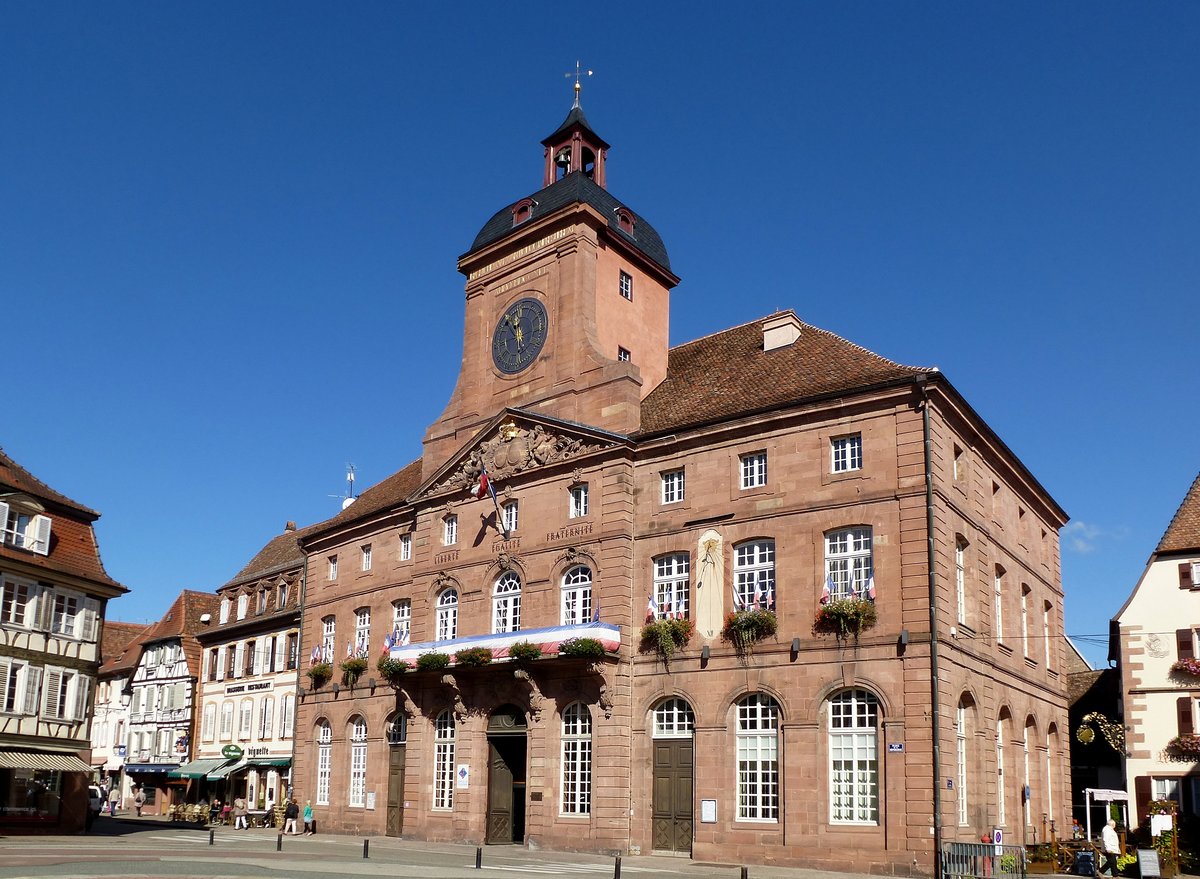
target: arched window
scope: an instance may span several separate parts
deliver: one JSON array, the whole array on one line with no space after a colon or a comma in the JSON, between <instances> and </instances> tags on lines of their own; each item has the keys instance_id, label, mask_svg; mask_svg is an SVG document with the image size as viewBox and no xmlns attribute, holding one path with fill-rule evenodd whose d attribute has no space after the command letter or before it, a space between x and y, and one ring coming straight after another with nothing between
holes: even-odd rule
<instances>
[{"instance_id":1,"label":"arched window","mask_svg":"<svg viewBox=\"0 0 1200 879\"><path fill-rule=\"evenodd\" d=\"M689 617L689 574L690 560L687 553L674 553L654 559L653 587L660 618L676 618L685 619Z\"/></svg>"},{"instance_id":2,"label":"arched window","mask_svg":"<svg viewBox=\"0 0 1200 879\"><path fill-rule=\"evenodd\" d=\"M956 722L955 726L956 744L955 754L956 762L956 782L957 814L959 826L968 826L968 767L969 755L968 751L970 714L973 703L970 696L964 694L960 699L956 709Z\"/></svg>"},{"instance_id":3,"label":"arched window","mask_svg":"<svg viewBox=\"0 0 1200 879\"><path fill-rule=\"evenodd\" d=\"M317 727L318 757L317 762L316 801L317 805L328 805L330 800L330 789L332 746L332 729L327 721L321 721Z\"/></svg>"},{"instance_id":4,"label":"arched window","mask_svg":"<svg viewBox=\"0 0 1200 879\"><path fill-rule=\"evenodd\" d=\"M348 805L352 807L365 807L365 789L367 758L367 724L361 716L354 719L351 729L351 745L350 778Z\"/></svg>"},{"instance_id":5,"label":"arched window","mask_svg":"<svg viewBox=\"0 0 1200 879\"><path fill-rule=\"evenodd\" d=\"M1003 626L1003 599L1005 570L1002 566L996 565L994 573L994 622L993 627L997 643L1002 644L1006 641Z\"/></svg>"},{"instance_id":6,"label":"arched window","mask_svg":"<svg viewBox=\"0 0 1200 879\"><path fill-rule=\"evenodd\" d=\"M435 737L433 809L449 810L453 807L455 743L455 720L452 712L448 709L442 711L436 718L434 727Z\"/></svg>"},{"instance_id":7,"label":"arched window","mask_svg":"<svg viewBox=\"0 0 1200 879\"><path fill-rule=\"evenodd\" d=\"M738 820L753 820L777 821L779 814L779 751L778 736L780 713L778 704L770 696L756 693L744 697L738 702L737 715Z\"/></svg>"},{"instance_id":8,"label":"arched window","mask_svg":"<svg viewBox=\"0 0 1200 879\"><path fill-rule=\"evenodd\" d=\"M670 698L659 704L654 710L653 723L653 738L689 738L693 735L695 722L692 710L685 700L677 698Z\"/></svg>"},{"instance_id":9,"label":"arched window","mask_svg":"<svg viewBox=\"0 0 1200 879\"><path fill-rule=\"evenodd\" d=\"M514 632L520 630L520 615L521 581L518 575L512 571L506 571L495 583L493 594L493 608L492 633Z\"/></svg>"},{"instance_id":10,"label":"arched window","mask_svg":"<svg viewBox=\"0 0 1200 879\"><path fill-rule=\"evenodd\" d=\"M562 596L561 625L580 625L591 621L593 604L592 593L592 574L589 568L582 566L576 566L567 571L562 580Z\"/></svg>"},{"instance_id":11,"label":"arched window","mask_svg":"<svg viewBox=\"0 0 1200 879\"><path fill-rule=\"evenodd\" d=\"M208 702L204 708L202 727L202 740L206 742L212 742L215 736L216 714L216 703Z\"/></svg>"},{"instance_id":12,"label":"arched window","mask_svg":"<svg viewBox=\"0 0 1200 879\"><path fill-rule=\"evenodd\" d=\"M1007 735L1007 724L1008 716L1005 709L997 720L996 735L996 748L998 783L997 812L997 822L999 826L1006 826L1006 787L1005 770L1005 743Z\"/></svg>"},{"instance_id":13,"label":"arched window","mask_svg":"<svg viewBox=\"0 0 1200 879\"><path fill-rule=\"evenodd\" d=\"M450 588L445 590L439 595L437 603L436 632L436 640L449 640L455 638L457 633L458 603L458 593L456 589Z\"/></svg>"},{"instance_id":14,"label":"arched window","mask_svg":"<svg viewBox=\"0 0 1200 879\"><path fill-rule=\"evenodd\" d=\"M390 746L394 746L406 744L407 736L407 716L402 710L395 715L386 732L387 741Z\"/></svg>"},{"instance_id":15,"label":"arched window","mask_svg":"<svg viewBox=\"0 0 1200 879\"><path fill-rule=\"evenodd\" d=\"M562 713L561 767L562 815L590 815L592 759L591 722L590 712L584 704L577 702L569 705Z\"/></svg>"},{"instance_id":16,"label":"arched window","mask_svg":"<svg viewBox=\"0 0 1200 879\"><path fill-rule=\"evenodd\" d=\"M829 730L831 823L878 824L879 818L878 745L877 741L878 705L876 698L865 690L853 689L840 692L829 700Z\"/></svg>"},{"instance_id":17,"label":"arched window","mask_svg":"<svg viewBox=\"0 0 1200 879\"><path fill-rule=\"evenodd\" d=\"M775 567L775 544L773 540L762 540L740 544L735 548L734 565L734 594L738 610L756 607L762 600L772 605L774 601Z\"/></svg>"},{"instance_id":18,"label":"arched window","mask_svg":"<svg viewBox=\"0 0 1200 879\"><path fill-rule=\"evenodd\" d=\"M1032 812L1030 801L1032 789L1032 783L1030 753L1035 732L1032 718L1029 717L1023 730L1022 743L1022 759L1023 763L1022 774L1024 789L1022 793L1022 798L1024 802L1024 821L1027 826L1031 824ZM1027 795L1025 791L1031 792Z\"/></svg>"},{"instance_id":19,"label":"arched window","mask_svg":"<svg viewBox=\"0 0 1200 879\"><path fill-rule=\"evenodd\" d=\"M826 575L825 587L829 590L830 601L851 598L873 597L872 529L868 527L853 527L830 532L825 537L826 557L825 561Z\"/></svg>"},{"instance_id":20,"label":"arched window","mask_svg":"<svg viewBox=\"0 0 1200 879\"><path fill-rule=\"evenodd\" d=\"M1053 792L1055 776L1054 767L1057 745L1057 725L1051 724L1048 729L1047 736L1047 746L1045 766L1046 811L1048 815L1054 815L1054 801Z\"/></svg>"}]
</instances>

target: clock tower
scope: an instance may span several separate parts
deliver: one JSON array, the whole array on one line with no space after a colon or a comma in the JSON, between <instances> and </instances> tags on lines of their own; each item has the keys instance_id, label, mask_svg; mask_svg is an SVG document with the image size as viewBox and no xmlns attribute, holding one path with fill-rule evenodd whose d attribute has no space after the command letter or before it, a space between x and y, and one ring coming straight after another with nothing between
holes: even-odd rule
<instances>
[{"instance_id":1,"label":"clock tower","mask_svg":"<svg viewBox=\"0 0 1200 879\"><path fill-rule=\"evenodd\" d=\"M457 266L466 277L463 355L458 381L446 409L425 434L422 471L427 478L503 407L521 408L623 434L638 430L641 401L666 377L670 292L679 280L672 272L665 246L652 226L605 187L608 145L589 125L580 106L577 82L575 102L563 123L544 141L543 188L501 209L486 222Z\"/></svg>"}]
</instances>

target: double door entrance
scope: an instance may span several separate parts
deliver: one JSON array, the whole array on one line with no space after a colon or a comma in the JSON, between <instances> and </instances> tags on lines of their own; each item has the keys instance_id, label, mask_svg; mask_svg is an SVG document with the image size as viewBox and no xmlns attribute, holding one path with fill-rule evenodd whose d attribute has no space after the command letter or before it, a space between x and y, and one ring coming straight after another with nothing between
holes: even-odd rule
<instances>
[{"instance_id":1,"label":"double door entrance","mask_svg":"<svg viewBox=\"0 0 1200 879\"><path fill-rule=\"evenodd\" d=\"M690 854L692 849L693 823L693 741L691 737L684 739L653 739L652 847L654 851Z\"/></svg>"},{"instance_id":2,"label":"double door entrance","mask_svg":"<svg viewBox=\"0 0 1200 879\"><path fill-rule=\"evenodd\" d=\"M526 796L527 729L524 712L511 705L498 709L488 720L488 806L486 843L491 844L522 844L525 836Z\"/></svg>"}]
</instances>

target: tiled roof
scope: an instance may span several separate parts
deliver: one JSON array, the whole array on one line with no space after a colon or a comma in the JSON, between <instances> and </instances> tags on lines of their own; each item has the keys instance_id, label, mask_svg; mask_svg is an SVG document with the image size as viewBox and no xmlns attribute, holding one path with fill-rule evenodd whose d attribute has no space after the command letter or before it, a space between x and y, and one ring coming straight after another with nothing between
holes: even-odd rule
<instances>
[{"instance_id":1,"label":"tiled roof","mask_svg":"<svg viewBox=\"0 0 1200 879\"><path fill-rule=\"evenodd\" d=\"M1200 475L1197 476L1163 536L1156 550L1157 553L1181 552L1200 550Z\"/></svg>"},{"instance_id":2,"label":"tiled roof","mask_svg":"<svg viewBox=\"0 0 1200 879\"><path fill-rule=\"evenodd\" d=\"M47 571L70 574L111 587L125 589L107 574L102 562L92 523L99 517L98 513L58 493L32 475L0 449L0 496L13 492L21 492L44 502L52 521L49 551L46 556L0 543L0 558L12 558Z\"/></svg>"},{"instance_id":3,"label":"tiled roof","mask_svg":"<svg viewBox=\"0 0 1200 879\"><path fill-rule=\"evenodd\" d=\"M592 206L608 219L608 228L613 235L623 239L660 266L670 271L669 257L662 239L650 223L593 181L581 171L574 171L531 196L536 203L532 208L531 221L547 216L568 205L579 202ZM491 217L477 235L468 254L504 238L527 226L529 221L513 227L512 208L518 202L514 202ZM627 233L620 228L616 210L620 206L634 216L634 234Z\"/></svg>"},{"instance_id":4,"label":"tiled roof","mask_svg":"<svg viewBox=\"0 0 1200 879\"><path fill-rule=\"evenodd\" d=\"M827 331L802 323L799 337L789 346L763 351L763 323L774 315L671 348L666 378L642 401L640 436L652 435L792 404L809 399L908 379L937 370L899 365Z\"/></svg>"},{"instance_id":5,"label":"tiled roof","mask_svg":"<svg viewBox=\"0 0 1200 879\"><path fill-rule=\"evenodd\" d=\"M106 620L103 624L103 634L100 659L101 663L100 672L102 676L114 674L122 670L131 669L136 666L139 645L141 640L150 629L150 624L128 623Z\"/></svg>"},{"instance_id":6,"label":"tiled roof","mask_svg":"<svg viewBox=\"0 0 1200 879\"><path fill-rule=\"evenodd\" d=\"M311 525L303 529L292 528L272 538L225 586L235 586L254 581L266 576L303 565L305 555L299 543L300 538L314 530L318 525Z\"/></svg>"},{"instance_id":7,"label":"tiled roof","mask_svg":"<svg viewBox=\"0 0 1200 879\"><path fill-rule=\"evenodd\" d=\"M402 505L421 483L421 459L418 458L400 470L363 492L354 502L332 518L305 529L305 536L321 533L358 520L393 507Z\"/></svg>"},{"instance_id":8,"label":"tiled roof","mask_svg":"<svg viewBox=\"0 0 1200 879\"><path fill-rule=\"evenodd\" d=\"M180 639L190 669L193 674L199 671L200 646L195 634L207 629L217 617L219 601L215 594L184 589L160 621L152 627L139 642L144 645L176 637ZM202 623L200 617L209 614L209 623Z\"/></svg>"}]
</instances>

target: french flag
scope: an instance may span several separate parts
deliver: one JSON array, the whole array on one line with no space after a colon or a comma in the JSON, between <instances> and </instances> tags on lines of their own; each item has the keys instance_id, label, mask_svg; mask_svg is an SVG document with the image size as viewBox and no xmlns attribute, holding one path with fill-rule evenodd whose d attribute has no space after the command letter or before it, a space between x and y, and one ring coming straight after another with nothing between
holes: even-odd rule
<instances>
[{"instance_id":1,"label":"french flag","mask_svg":"<svg viewBox=\"0 0 1200 879\"><path fill-rule=\"evenodd\" d=\"M395 643L392 633L388 633L384 635L382 652L384 656L387 656Z\"/></svg>"},{"instance_id":2,"label":"french flag","mask_svg":"<svg viewBox=\"0 0 1200 879\"><path fill-rule=\"evenodd\" d=\"M876 592L873 574L868 579L866 590L866 598L874 603L876 596Z\"/></svg>"},{"instance_id":3,"label":"french flag","mask_svg":"<svg viewBox=\"0 0 1200 879\"><path fill-rule=\"evenodd\" d=\"M820 602L821 606L830 603L833 584L832 577L832 573L829 573L823 587Z\"/></svg>"},{"instance_id":4,"label":"french flag","mask_svg":"<svg viewBox=\"0 0 1200 879\"><path fill-rule=\"evenodd\" d=\"M647 620L652 620L657 618L659 611L659 606L652 594L648 600L646 611Z\"/></svg>"},{"instance_id":5,"label":"french flag","mask_svg":"<svg viewBox=\"0 0 1200 879\"><path fill-rule=\"evenodd\" d=\"M486 469L486 465L481 461L481 471L478 485L470 491L472 496L478 500L490 495L495 501L495 491Z\"/></svg>"}]
</instances>

